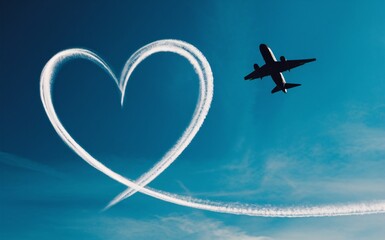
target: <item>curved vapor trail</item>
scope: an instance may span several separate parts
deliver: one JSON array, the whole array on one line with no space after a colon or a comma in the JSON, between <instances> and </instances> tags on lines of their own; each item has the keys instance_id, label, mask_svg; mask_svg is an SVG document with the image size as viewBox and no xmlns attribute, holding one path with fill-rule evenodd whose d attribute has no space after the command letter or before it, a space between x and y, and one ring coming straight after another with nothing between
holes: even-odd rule
<instances>
[{"instance_id":1,"label":"curved vapor trail","mask_svg":"<svg viewBox=\"0 0 385 240\"><path fill-rule=\"evenodd\" d=\"M237 203L225 203L208 201L164 192L146 187L119 174L110 169L93 157L76 142L66 130L60 121L55 111L52 100L52 94L51 90L55 75L61 64L71 59L77 58L81 58L89 60L101 67L114 79L119 86L121 90L125 90L126 82L119 82L106 63L95 54L87 50L81 49L70 49L58 53L48 61L42 72L40 86L41 97L46 113L54 128L66 144L89 164L106 175L134 190L161 200L180 205L209 211L241 215L272 217L306 217L329 216L358 215L380 213L385 213L385 201L370 202L362 203L355 203L339 205L302 206L292 207L281 207L265 206ZM173 40L162 40L147 45L149 52L153 46L160 43L160 47L155 50L150 54L144 55L147 53L146 49L139 53L138 58L142 55L147 57L153 53L161 51L172 51L180 47L181 41ZM211 68L202 54L202 64L194 65L199 76L200 72L206 74L212 80ZM200 53L196 48L191 45L185 45L191 47L192 51ZM171 158L176 156L169 152ZM122 91L122 100L124 96L124 91ZM129 76L129 70L125 76ZM205 101L211 102L211 98Z\"/></svg>"},{"instance_id":2,"label":"curved vapor trail","mask_svg":"<svg viewBox=\"0 0 385 240\"><path fill-rule=\"evenodd\" d=\"M210 66L202 53L192 45L185 42L174 40L166 40L164 41L158 41L143 47L136 51L127 61L123 69L120 80L120 87L122 94L122 105L123 103L125 90L129 78L136 67L139 63L149 56L159 51L164 51L176 53L186 58L192 65L199 78L199 85L200 87L198 101L190 124L177 142L164 156L158 163L147 172L142 175L136 182L139 185L144 186L148 184L172 164L176 159L190 143L202 125L210 107L213 95L213 78ZM132 188L128 188L113 199L103 210L106 210L124 199L129 197L138 191Z\"/></svg>"}]
</instances>

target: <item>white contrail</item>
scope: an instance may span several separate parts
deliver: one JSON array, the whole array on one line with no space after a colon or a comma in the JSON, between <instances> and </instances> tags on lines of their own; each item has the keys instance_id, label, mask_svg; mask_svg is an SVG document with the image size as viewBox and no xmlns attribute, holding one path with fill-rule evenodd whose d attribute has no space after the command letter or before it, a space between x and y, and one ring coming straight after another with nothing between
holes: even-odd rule
<instances>
[{"instance_id":1,"label":"white contrail","mask_svg":"<svg viewBox=\"0 0 385 240\"><path fill-rule=\"evenodd\" d=\"M380 213L385 213L385 201L334 205L285 207L262 206L238 203L225 203L208 201L169 193L145 187L143 183L153 178L153 174L157 175L163 171L168 166L161 164L163 160L156 165L153 170L142 176L152 175L148 177L143 178L142 185L129 179L124 177L110 169L94 158L77 143L66 130L60 121L55 111L52 100L52 94L51 90L55 75L61 64L71 59L77 58L81 58L92 61L105 70L116 82L122 91L122 100L127 81L129 76L139 62L153 53L164 51L169 52L175 52L184 50L188 52L200 53L194 56L202 56L201 63L197 60L191 61L199 76L200 80L206 74L211 85L213 80L210 67L207 61L196 48L189 44L176 40L162 40L150 44L138 51L137 60L133 59L133 65L128 64L123 71L122 77L123 81L119 82L106 63L95 54L87 50L81 49L71 49L60 52L50 59L44 68L41 75L40 90L42 102L46 112L54 128L66 144L89 164L113 179L135 190L158 199L180 205L209 211L242 215L273 217L306 217L329 216L358 215ZM202 107L202 113L197 112L200 106L206 106L208 112L208 106L203 103L211 103L211 98L205 99L200 98L199 103L194 116L205 115ZM173 154L171 149L167 154L171 156L162 159L170 159L178 157L177 150ZM193 135L194 128L189 130L190 125L182 136ZM181 139L180 145L177 144L172 148L181 149L186 140ZM204 91L209 93L209 83ZM199 117L197 117L196 124L199 124ZM166 164L172 164L169 160ZM192 124L195 121L193 116ZM201 85L201 95L202 93L202 83ZM192 127L197 125L190 124ZM200 119L203 122L204 117ZM184 49L185 46L188 50Z\"/></svg>"},{"instance_id":2,"label":"white contrail","mask_svg":"<svg viewBox=\"0 0 385 240\"><path fill-rule=\"evenodd\" d=\"M175 145L170 149L158 163L147 172L142 175L136 182L138 185L143 186L147 185L166 169L169 167L190 143L202 125L210 107L213 95L213 78L210 66L203 54L193 46L185 42L174 40L167 40L163 41L158 41L145 46L134 53L127 61L123 69L120 80L120 87L122 94L122 105L123 103L125 90L128 81L133 71L139 63L149 56L159 51L176 53L186 58L192 65L199 78L199 82L200 88L198 101L191 122ZM129 188L114 198L104 209L105 210L111 207L126 198L134 194L137 190Z\"/></svg>"}]
</instances>

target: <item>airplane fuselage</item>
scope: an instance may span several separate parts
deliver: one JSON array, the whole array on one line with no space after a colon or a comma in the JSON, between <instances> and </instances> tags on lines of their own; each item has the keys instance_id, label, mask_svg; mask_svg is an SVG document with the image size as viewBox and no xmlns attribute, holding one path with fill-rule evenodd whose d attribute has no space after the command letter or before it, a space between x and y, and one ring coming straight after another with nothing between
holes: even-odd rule
<instances>
[{"instance_id":1,"label":"airplane fuselage","mask_svg":"<svg viewBox=\"0 0 385 240\"><path fill-rule=\"evenodd\" d=\"M286 93L288 92L287 91L284 87L284 86L286 82L280 70L282 69L279 66L279 62L277 62L276 58L270 48L265 44L260 44L259 48L262 56L266 64L263 65L262 68L267 69L263 71L270 74L271 76L276 85L280 87Z\"/></svg>"}]
</instances>

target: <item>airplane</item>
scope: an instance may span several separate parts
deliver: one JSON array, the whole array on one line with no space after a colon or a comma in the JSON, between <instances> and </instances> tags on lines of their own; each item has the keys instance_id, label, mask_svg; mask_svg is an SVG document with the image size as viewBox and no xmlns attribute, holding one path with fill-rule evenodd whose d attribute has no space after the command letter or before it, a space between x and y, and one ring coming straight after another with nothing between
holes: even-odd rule
<instances>
[{"instance_id":1,"label":"airplane","mask_svg":"<svg viewBox=\"0 0 385 240\"><path fill-rule=\"evenodd\" d=\"M261 79L266 76L271 76L276 85L271 92L273 94L280 91L287 93L287 89L296 87L302 84L290 83L286 83L282 72L286 71L290 71L290 69L300 66L306 63L312 62L317 60L314 58L309 59L293 60L288 60L283 56L280 57L280 61L277 61L273 53L269 47L265 44L260 44L259 48L262 56L265 62L265 64L261 67L258 66L258 64L254 64L254 71L243 78L246 80L253 80L259 78Z\"/></svg>"}]
</instances>

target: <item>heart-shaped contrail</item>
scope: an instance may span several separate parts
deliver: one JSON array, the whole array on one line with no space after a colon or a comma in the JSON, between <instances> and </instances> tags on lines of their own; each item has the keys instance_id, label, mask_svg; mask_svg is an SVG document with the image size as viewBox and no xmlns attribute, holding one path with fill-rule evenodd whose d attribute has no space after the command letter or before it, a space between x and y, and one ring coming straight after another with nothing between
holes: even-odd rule
<instances>
[{"instance_id":1,"label":"heart-shaped contrail","mask_svg":"<svg viewBox=\"0 0 385 240\"><path fill-rule=\"evenodd\" d=\"M327 216L358 215L378 213L385 213L385 201L344 204L337 205L337 204L317 206L277 207L237 203L229 203L215 202L168 193L146 187L146 185L154 179L170 165L188 145L199 129L203 122L208 112L211 102L213 94L213 78L210 66L206 59L200 51L190 44L177 40L161 40L149 44L139 50L127 61L119 81L106 63L95 54L90 51L82 49L70 49L58 53L48 61L41 74L40 90L42 102L49 119L57 133L69 147L88 163L111 178L127 186L129 189L111 202L110 206L127 196L131 195L137 191L155 198L180 205L200 209L218 212L242 215L274 217L306 217ZM176 53L188 59L193 66L200 80L200 95L197 106L190 124L175 145L171 149L151 170L144 174L135 182L113 171L93 157L76 142L66 130L60 121L55 111L52 101L52 85L54 81L56 72L63 63L74 58L82 58L93 62L105 70L117 83L122 94L122 104L124 99L124 94L128 79L137 65L147 57L158 52L171 52Z\"/></svg>"},{"instance_id":2,"label":"heart-shaped contrail","mask_svg":"<svg viewBox=\"0 0 385 240\"><path fill-rule=\"evenodd\" d=\"M152 181L175 161L176 159L190 143L202 125L210 107L213 96L213 77L210 66L202 53L193 46L185 42L174 40L166 40L164 41L158 41L143 47L136 51L127 61L121 74L120 83L120 87L122 94L122 105L126 86L129 79L132 73L138 64L146 58L156 52L162 51L173 52L185 57L192 65L199 78L200 88L198 100L191 122L185 131L177 142L151 170L143 174L136 182L139 186L144 186L148 184ZM117 196L103 209L106 210L120 201L132 195L137 192L134 188L129 188Z\"/></svg>"}]
</instances>

